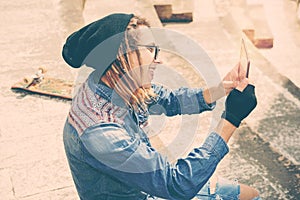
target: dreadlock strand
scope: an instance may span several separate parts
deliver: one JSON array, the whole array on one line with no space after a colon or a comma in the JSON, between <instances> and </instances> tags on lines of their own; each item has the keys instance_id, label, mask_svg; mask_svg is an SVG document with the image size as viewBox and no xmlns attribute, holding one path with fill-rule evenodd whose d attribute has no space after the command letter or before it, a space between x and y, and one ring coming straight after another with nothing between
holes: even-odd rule
<instances>
[{"instance_id":1,"label":"dreadlock strand","mask_svg":"<svg viewBox=\"0 0 300 200\"><path fill-rule=\"evenodd\" d=\"M142 25L150 27L149 23L145 19L138 17L134 16L130 21L130 22L125 33L125 37L120 46L116 60L113 63L111 67L104 75L107 82L108 86L115 90L118 95L122 98L127 105L132 107L135 111L139 111L139 109L147 109L147 105L155 95L155 94L151 88L146 88L142 86L144 76L143 78L142 74L145 69L141 69L137 67L135 69L133 66L134 60L140 67L142 59L140 52L137 48L137 42L139 37L138 32L133 31ZM136 55L137 61L132 59L136 59L131 55Z\"/></svg>"}]
</instances>

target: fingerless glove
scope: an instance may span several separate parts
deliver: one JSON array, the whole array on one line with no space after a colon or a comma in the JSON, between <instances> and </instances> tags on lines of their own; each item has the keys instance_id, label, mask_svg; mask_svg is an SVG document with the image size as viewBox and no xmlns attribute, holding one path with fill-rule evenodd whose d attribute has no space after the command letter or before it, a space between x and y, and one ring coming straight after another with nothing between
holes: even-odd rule
<instances>
[{"instance_id":1,"label":"fingerless glove","mask_svg":"<svg viewBox=\"0 0 300 200\"><path fill-rule=\"evenodd\" d=\"M234 125L234 126L239 127L240 124L243 119L247 117L256 106L257 104L257 100L255 94L255 87L252 85L248 85L242 92L236 89L233 89L228 96L225 103L225 110L222 115L222 118L224 118Z\"/></svg>"}]
</instances>

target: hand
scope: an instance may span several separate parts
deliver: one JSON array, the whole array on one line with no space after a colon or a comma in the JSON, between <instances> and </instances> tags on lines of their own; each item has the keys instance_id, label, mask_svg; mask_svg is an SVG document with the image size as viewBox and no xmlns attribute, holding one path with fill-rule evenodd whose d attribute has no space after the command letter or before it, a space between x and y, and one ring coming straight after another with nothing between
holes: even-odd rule
<instances>
[{"instance_id":1,"label":"hand","mask_svg":"<svg viewBox=\"0 0 300 200\"><path fill-rule=\"evenodd\" d=\"M231 71L226 74L221 83L217 86L206 89L203 91L203 95L206 102L206 103L210 104L223 97L224 96L229 94L232 90L238 86L241 81L241 80L245 79L246 73L246 71L241 67L239 63L231 70Z\"/></svg>"},{"instance_id":2,"label":"hand","mask_svg":"<svg viewBox=\"0 0 300 200\"><path fill-rule=\"evenodd\" d=\"M228 95L233 89L237 87L242 80L246 78L246 72L241 66L239 62L231 71L227 73L225 77L223 78L222 83L225 90L226 95Z\"/></svg>"},{"instance_id":3,"label":"hand","mask_svg":"<svg viewBox=\"0 0 300 200\"><path fill-rule=\"evenodd\" d=\"M225 103L225 110L222 115L222 118L224 118L231 123L236 127L239 127L240 124L243 119L247 117L256 106L257 104L257 100L255 94L255 89L254 85L249 84L249 80L247 79L243 79L236 89L233 89L228 96Z\"/></svg>"}]
</instances>

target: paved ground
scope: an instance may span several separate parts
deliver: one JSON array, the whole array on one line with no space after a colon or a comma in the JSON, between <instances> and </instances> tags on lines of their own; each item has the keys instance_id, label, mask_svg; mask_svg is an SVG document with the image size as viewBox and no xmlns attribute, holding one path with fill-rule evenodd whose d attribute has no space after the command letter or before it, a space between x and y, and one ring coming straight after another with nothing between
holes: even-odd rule
<instances>
[{"instance_id":1,"label":"paved ground","mask_svg":"<svg viewBox=\"0 0 300 200\"><path fill-rule=\"evenodd\" d=\"M83 14L81 0L68 0L36 1L30 0L21 3L15 0L1 3L1 13L0 30L2 54L0 56L2 62L0 71L1 89L0 96L1 106L0 147L0 193L1 199L20 199L24 200L49 199L78 199L70 174L64 153L62 141L62 130L65 118L69 108L69 103L30 95L21 96L10 91L10 86L25 75L31 74L40 66L46 66L49 75L72 80L78 75L78 71L69 69L60 57L61 47L66 36L71 32L86 23L112 12L133 12L141 14L149 19L153 25L162 27L155 15L152 5L146 2L132 0L128 1L115 1L111 3L93 0L87 1ZM258 81L257 87L260 104L257 110L242 128L231 142L231 152L222 163L218 172L229 178L239 178L243 182L257 187L265 199L295 199L299 191L299 178L299 168L290 162L299 163L299 121L299 98L291 95L281 83L282 77L271 73L262 66L274 67L277 62L267 65L267 61L261 54L269 58L279 59L283 64L283 58L279 58L280 50L264 52L259 52L252 47L250 52L257 60L257 66L251 71ZM231 33L231 24L226 23L231 15L220 15L219 5L202 0L188 2L195 4L187 8L194 9L195 19L193 23L187 24L172 24L165 27L189 36L203 47L217 67L221 76L235 64L238 58L238 36ZM198 86L204 84L203 80L197 76L190 65L176 56L165 53L168 63L174 66L175 82L164 76L160 76L173 86L183 78L188 86ZM163 122L165 132L179 128L171 127L172 123L192 120L187 118L173 118L169 120L164 118ZM205 136L208 125L196 127L198 133L194 139L195 144L200 142ZM169 147L168 141L173 137L167 134L158 135L159 143ZM284 55L295 56L296 45L292 50L288 50L288 45L281 43ZM300 71L293 68L293 74L284 74L297 83L299 76L293 76ZM230 7L230 1L223 1L222 11L226 13ZM209 124L208 118L211 114L205 114L202 118L193 120L199 120L204 124ZM297 60L289 59L284 69L295 66ZM284 16L289 8L287 5L283 13L278 10L279 16ZM182 124L182 129L194 124ZM181 7L179 3L176 9L180 11ZM274 29L274 35L281 31ZM286 1L280 0L282 4L286 5ZM292 35L297 36L295 29ZM264 158L260 157L263 151ZM281 34L281 38L287 35Z\"/></svg>"}]
</instances>

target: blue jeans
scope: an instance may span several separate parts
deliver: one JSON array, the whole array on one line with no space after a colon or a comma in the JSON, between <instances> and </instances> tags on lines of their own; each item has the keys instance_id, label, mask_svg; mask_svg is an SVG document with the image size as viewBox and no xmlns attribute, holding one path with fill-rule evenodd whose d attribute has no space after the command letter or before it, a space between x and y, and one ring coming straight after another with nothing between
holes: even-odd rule
<instances>
[{"instance_id":1,"label":"blue jeans","mask_svg":"<svg viewBox=\"0 0 300 200\"><path fill-rule=\"evenodd\" d=\"M196 196L196 199L203 200L215 200L213 199L220 200L237 200L239 199L240 191L240 187L238 183L234 181L230 181L220 177L218 177L218 181L216 184L215 192L213 193L211 193L210 188L210 182L206 183L206 184L199 192Z\"/></svg>"},{"instance_id":2,"label":"blue jeans","mask_svg":"<svg viewBox=\"0 0 300 200\"><path fill-rule=\"evenodd\" d=\"M239 200L240 188L239 184L238 183L234 181L230 181L220 177L218 177L218 181L216 184L216 188L214 193L211 193L210 188L210 182L208 181L202 188L196 196L191 200ZM146 199L149 200L162 200L162 199L154 197ZM261 199L256 199L259 200Z\"/></svg>"},{"instance_id":3,"label":"blue jeans","mask_svg":"<svg viewBox=\"0 0 300 200\"><path fill-rule=\"evenodd\" d=\"M205 185L199 192L194 199L205 200L239 200L240 190L240 186L237 181L230 181L221 177L218 177L218 183L217 181L215 192L213 193L210 192L210 184L209 182L205 184ZM255 198L251 200L261 200L261 198L259 197L255 197Z\"/></svg>"}]
</instances>

